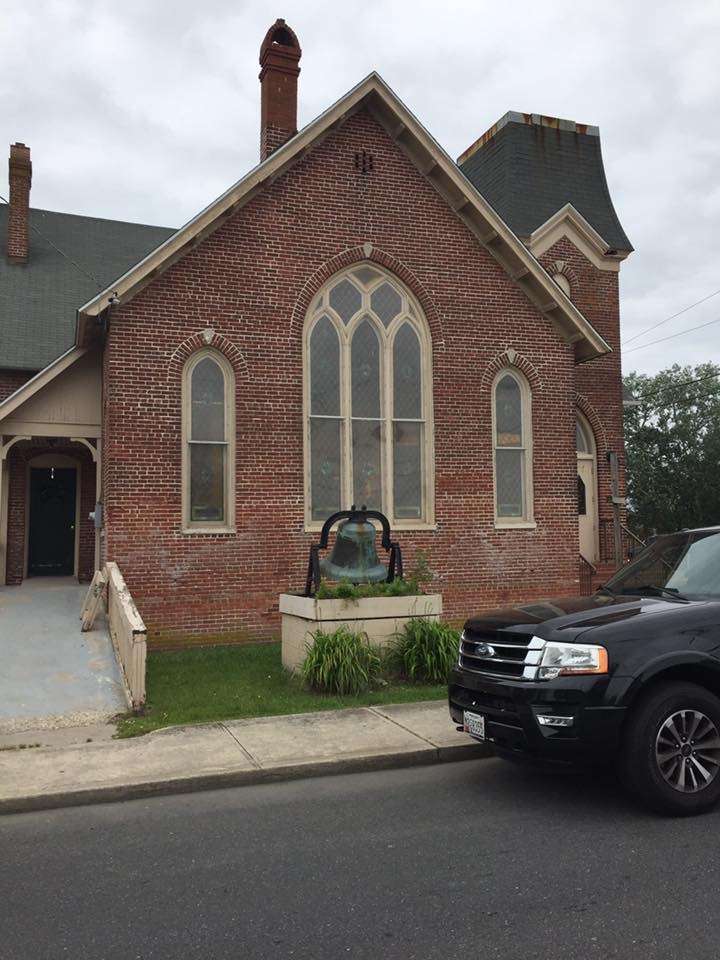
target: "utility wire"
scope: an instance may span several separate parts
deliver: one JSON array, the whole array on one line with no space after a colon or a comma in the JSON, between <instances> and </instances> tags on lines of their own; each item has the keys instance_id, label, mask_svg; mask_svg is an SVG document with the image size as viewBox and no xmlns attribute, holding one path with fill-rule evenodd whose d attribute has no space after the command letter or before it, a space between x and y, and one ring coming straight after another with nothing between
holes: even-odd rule
<instances>
[{"instance_id":1,"label":"utility wire","mask_svg":"<svg viewBox=\"0 0 720 960\"><path fill-rule=\"evenodd\" d=\"M654 399L664 394L679 390L685 387L706 381L720 376L720 370L718 372L689 380L676 384L672 384L644 393L638 395L634 395L634 399L640 402Z\"/></svg>"},{"instance_id":2,"label":"utility wire","mask_svg":"<svg viewBox=\"0 0 720 960\"><path fill-rule=\"evenodd\" d=\"M623 345L630 343L657 328L689 311L695 307L720 294L720 288L692 304L686 307L674 314L636 334L624 341Z\"/></svg>"},{"instance_id":3,"label":"utility wire","mask_svg":"<svg viewBox=\"0 0 720 960\"><path fill-rule=\"evenodd\" d=\"M67 260L81 273L86 277L92 280L97 286L98 290L102 290L105 285L98 280L98 278L88 272L38 229L28 218L30 228L51 246L55 250ZM0 200L9 206L9 202L4 196L0 195Z\"/></svg>"},{"instance_id":4,"label":"utility wire","mask_svg":"<svg viewBox=\"0 0 720 960\"><path fill-rule=\"evenodd\" d=\"M639 350L644 349L650 346L667 341L704 328L720 322L720 318L715 319L669 336L657 339L648 343L637 346L623 352L626 354Z\"/></svg>"}]
</instances>

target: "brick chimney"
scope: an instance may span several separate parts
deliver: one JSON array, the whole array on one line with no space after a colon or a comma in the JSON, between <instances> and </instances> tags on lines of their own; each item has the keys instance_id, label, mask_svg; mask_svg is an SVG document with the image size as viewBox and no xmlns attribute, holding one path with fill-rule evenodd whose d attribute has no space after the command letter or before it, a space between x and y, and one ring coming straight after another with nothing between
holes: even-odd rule
<instances>
[{"instance_id":1,"label":"brick chimney","mask_svg":"<svg viewBox=\"0 0 720 960\"><path fill-rule=\"evenodd\" d=\"M269 29L262 43L259 60L261 67L259 77L261 85L261 160L265 159L297 133L297 84L300 68L301 49L295 34L283 19L278 19Z\"/></svg>"},{"instance_id":2,"label":"brick chimney","mask_svg":"<svg viewBox=\"0 0 720 960\"><path fill-rule=\"evenodd\" d=\"M28 260L29 237L29 202L32 172L32 166L30 158L30 148L19 142L11 145L9 163L9 204L7 234L7 260L12 263L24 263Z\"/></svg>"}]
</instances>

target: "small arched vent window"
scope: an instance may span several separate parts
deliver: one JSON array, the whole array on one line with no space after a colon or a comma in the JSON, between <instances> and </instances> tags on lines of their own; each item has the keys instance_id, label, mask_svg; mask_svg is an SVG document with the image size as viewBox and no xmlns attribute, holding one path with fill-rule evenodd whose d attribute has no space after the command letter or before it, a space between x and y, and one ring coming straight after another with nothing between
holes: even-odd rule
<instances>
[{"instance_id":1,"label":"small arched vent window","mask_svg":"<svg viewBox=\"0 0 720 960\"><path fill-rule=\"evenodd\" d=\"M553 280L568 297L571 297L571 286L567 276L561 273L557 273L553 276Z\"/></svg>"},{"instance_id":2,"label":"small arched vent window","mask_svg":"<svg viewBox=\"0 0 720 960\"><path fill-rule=\"evenodd\" d=\"M501 526L533 522L532 483L531 393L528 382L520 372L513 369L504 369L497 375L493 388L493 432L496 522Z\"/></svg>"},{"instance_id":3,"label":"small arched vent window","mask_svg":"<svg viewBox=\"0 0 720 960\"><path fill-rule=\"evenodd\" d=\"M188 360L183 373L183 525L186 530L219 529L232 529L234 522L234 412L235 400L233 371L226 359L214 350L202 350Z\"/></svg>"},{"instance_id":4,"label":"small arched vent window","mask_svg":"<svg viewBox=\"0 0 720 960\"><path fill-rule=\"evenodd\" d=\"M432 522L432 380L430 340L424 316L406 288L394 277L366 263L335 276L318 295L307 318L305 335L306 407L306 522L311 525L324 521L331 513L354 504L383 511L396 527L412 527Z\"/></svg>"}]
</instances>

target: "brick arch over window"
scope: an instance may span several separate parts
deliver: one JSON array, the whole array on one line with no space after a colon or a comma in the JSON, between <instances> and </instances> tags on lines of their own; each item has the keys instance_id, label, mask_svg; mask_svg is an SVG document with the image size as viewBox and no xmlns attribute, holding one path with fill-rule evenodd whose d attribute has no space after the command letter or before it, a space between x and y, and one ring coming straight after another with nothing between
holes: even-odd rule
<instances>
[{"instance_id":1,"label":"brick arch over window","mask_svg":"<svg viewBox=\"0 0 720 960\"><path fill-rule=\"evenodd\" d=\"M344 250L323 264L306 281L296 301L291 318L289 330L289 343L293 349L301 340L306 317L314 298L331 278L346 268L364 262L375 263L397 277L417 300L421 308L430 331L433 354L436 355L444 349L444 332L441 316L427 290L411 270L402 262L390 254L368 243Z\"/></svg>"},{"instance_id":2,"label":"brick arch over window","mask_svg":"<svg viewBox=\"0 0 720 960\"><path fill-rule=\"evenodd\" d=\"M551 276L558 274L565 276L573 289L579 281L579 279L575 271L570 264L563 260L556 260L548 265L547 269Z\"/></svg>"},{"instance_id":3,"label":"brick arch over window","mask_svg":"<svg viewBox=\"0 0 720 960\"><path fill-rule=\"evenodd\" d=\"M245 379L249 378L249 373L246 358L236 345L224 336L209 328L189 337L175 348L169 362L167 372L167 381L179 383L187 360L196 352L210 347L222 354L232 366L235 376Z\"/></svg>"},{"instance_id":4,"label":"brick arch over window","mask_svg":"<svg viewBox=\"0 0 720 960\"><path fill-rule=\"evenodd\" d=\"M577 408L584 416L590 425L593 432L597 450L598 460L605 459L607 453L608 447L607 435L601 420L597 412L588 399L579 393L575 393L575 403Z\"/></svg>"},{"instance_id":5,"label":"brick arch over window","mask_svg":"<svg viewBox=\"0 0 720 960\"><path fill-rule=\"evenodd\" d=\"M494 357L486 367L480 380L481 389L489 388L497 375L503 368L513 367L521 371L528 381L532 390L542 389L543 384L539 372L533 363L512 348L508 348Z\"/></svg>"}]
</instances>

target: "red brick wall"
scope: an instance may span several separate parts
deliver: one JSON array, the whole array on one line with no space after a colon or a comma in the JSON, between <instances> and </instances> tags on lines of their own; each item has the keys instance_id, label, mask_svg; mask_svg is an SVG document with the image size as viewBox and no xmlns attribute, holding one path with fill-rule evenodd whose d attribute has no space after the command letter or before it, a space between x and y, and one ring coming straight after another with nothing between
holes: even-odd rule
<instances>
[{"instance_id":1,"label":"red brick wall","mask_svg":"<svg viewBox=\"0 0 720 960\"><path fill-rule=\"evenodd\" d=\"M80 581L88 581L92 579L94 567L94 527L87 515L94 509L96 492L95 477L95 465L88 450L80 445L69 444L45 445L42 440L32 443L24 443L13 446L8 455L8 521L6 584L20 584L24 578L26 554L26 530L28 515L27 493L28 461L42 454L62 454L78 460L80 464L80 516L78 562L78 577Z\"/></svg>"},{"instance_id":2,"label":"red brick wall","mask_svg":"<svg viewBox=\"0 0 720 960\"><path fill-rule=\"evenodd\" d=\"M611 502L610 469L606 454L611 451L617 454L620 470L620 495L625 496L625 457L623 431L619 301L619 273L599 270L566 238L562 238L541 257L541 262L552 275L556 272L552 265L558 260L564 263L564 273L571 285L571 297L578 307L613 349L612 353L576 368L576 387L578 395L578 405L592 426L597 446L599 515L600 522L610 523L613 516Z\"/></svg>"},{"instance_id":3,"label":"red brick wall","mask_svg":"<svg viewBox=\"0 0 720 960\"><path fill-rule=\"evenodd\" d=\"M17 370L7 369L0 369L0 402L13 393L21 386L35 375L34 371Z\"/></svg>"},{"instance_id":4,"label":"red brick wall","mask_svg":"<svg viewBox=\"0 0 720 960\"><path fill-rule=\"evenodd\" d=\"M118 562L152 635L234 632L237 638L266 636L278 632L277 594L303 585L309 543L318 537L303 530L302 321L311 297L330 274L363 256L362 244L373 243L372 258L395 270L423 303L432 335L434 372L436 530L400 534L409 566L418 547L426 550L449 617L459 618L491 604L576 591L578 571L575 434L575 369L572 352L368 114L359 114L113 315L105 353L104 480L108 557ZM237 375L236 534L196 535L181 533L181 443L180 370L191 348L205 345L198 334L209 325L216 331L216 345L228 354ZM490 387L499 356L510 347L520 355L533 383L534 481L536 530L495 530L493 512ZM356 151L372 152L375 170L366 176L353 169Z\"/></svg>"}]
</instances>

